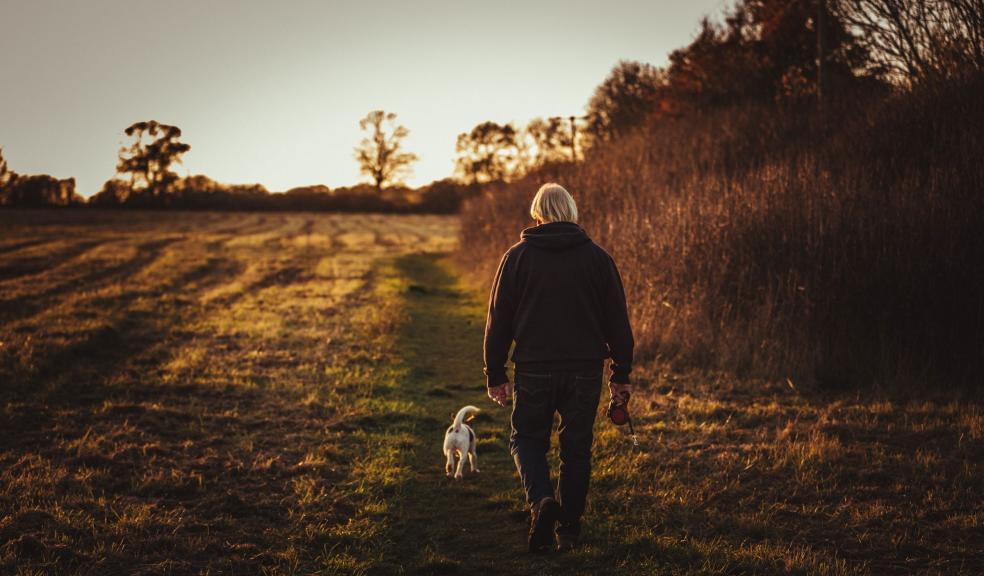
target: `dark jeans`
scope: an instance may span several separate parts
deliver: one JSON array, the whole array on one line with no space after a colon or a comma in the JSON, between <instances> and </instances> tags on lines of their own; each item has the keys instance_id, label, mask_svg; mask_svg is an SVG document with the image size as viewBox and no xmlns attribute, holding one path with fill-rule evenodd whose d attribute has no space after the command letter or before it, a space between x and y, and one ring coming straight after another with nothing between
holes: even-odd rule
<instances>
[{"instance_id":1,"label":"dark jeans","mask_svg":"<svg viewBox=\"0 0 984 576\"><path fill-rule=\"evenodd\" d=\"M584 510L591 469L592 430L599 404L602 376L600 371L533 373L516 371L515 380L515 392L511 423L510 450L514 458L526 492L528 502L532 505L545 497L554 497L547 457L555 411L560 414L559 438L560 450L559 499L562 509L561 524L557 531L579 533L579 522Z\"/></svg>"}]
</instances>

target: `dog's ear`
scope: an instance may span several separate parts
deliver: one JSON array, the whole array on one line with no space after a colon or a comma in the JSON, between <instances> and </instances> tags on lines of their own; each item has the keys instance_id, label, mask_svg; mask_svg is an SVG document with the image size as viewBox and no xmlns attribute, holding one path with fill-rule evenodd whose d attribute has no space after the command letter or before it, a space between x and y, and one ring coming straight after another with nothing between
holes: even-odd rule
<instances>
[{"instance_id":1,"label":"dog's ear","mask_svg":"<svg viewBox=\"0 0 984 576\"><path fill-rule=\"evenodd\" d=\"M467 417L466 422L470 422L474 420L476 417L474 413L472 413Z\"/></svg>"},{"instance_id":2,"label":"dog's ear","mask_svg":"<svg viewBox=\"0 0 984 576\"><path fill-rule=\"evenodd\" d=\"M455 417L456 417L456 413L453 411L449 413L450 415L451 420L454 421Z\"/></svg>"}]
</instances>

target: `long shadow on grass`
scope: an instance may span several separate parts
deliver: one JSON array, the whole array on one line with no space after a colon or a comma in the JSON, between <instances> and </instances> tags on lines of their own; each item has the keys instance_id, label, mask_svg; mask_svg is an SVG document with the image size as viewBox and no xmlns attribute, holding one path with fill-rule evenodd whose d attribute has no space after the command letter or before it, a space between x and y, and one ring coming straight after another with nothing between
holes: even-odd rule
<instances>
[{"instance_id":1,"label":"long shadow on grass","mask_svg":"<svg viewBox=\"0 0 984 576\"><path fill-rule=\"evenodd\" d=\"M22 392L35 393L55 386L60 393L81 393L85 396L98 396L102 392L98 388L100 380L110 370L124 368L136 361L146 365L152 363L152 359L142 357L150 350L164 341L172 327L167 318L177 318L184 303L171 296L184 294L192 283L199 289L219 283L229 274L239 269L240 264L212 258L161 285L150 288L133 287L102 302L103 308L119 310L116 314L108 313L109 322L85 332L74 342L63 348L54 350L26 373L14 373L9 375L13 384L9 389ZM104 271L110 276L102 285L112 281L124 281L148 266L160 257L163 249L175 240L167 240L144 245L149 253ZM133 303L141 299L156 300L159 304L156 310L132 308ZM99 276L93 271L93 278Z\"/></svg>"},{"instance_id":2,"label":"long shadow on grass","mask_svg":"<svg viewBox=\"0 0 984 576\"><path fill-rule=\"evenodd\" d=\"M145 242L138 245L134 256L120 263L108 267L91 270L80 277L63 282L48 289L23 295L0 301L0 322L10 322L29 317L43 310L46 304L51 305L52 299L83 288L89 291L118 282L135 275L155 262L163 253L166 248L181 238L167 238Z\"/></svg>"},{"instance_id":3,"label":"long shadow on grass","mask_svg":"<svg viewBox=\"0 0 984 576\"><path fill-rule=\"evenodd\" d=\"M121 310L107 324L89 331L76 343L52 353L22 379L21 387L3 390L4 418L0 419L0 468L6 472L0 484L0 503L11 505L0 530L0 572L44 564L46 573L136 573L140 567L174 573L260 573L263 568L284 564L280 555L286 541L296 541L300 535L289 533L298 496L290 491L306 450L331 422L329 414L284 400L272 391L198 385L193 378L179 383L160 382L161 364L170 358L184 337L182 325L200 309L185 297L173 297L188 290L200 291L226 279L229 268L210 260L153 289L129 291L109 303ZM44 506L53 499L62 507L82 509L95 525L93 530L70 529ZM115 535L106 526L121 526L115 518L135 510L144 515L137 524ZM331 459L315 468L327 484L337 480ZM137 300L157 298L157 307L135 306ZM70 534L68 548L60 543ZM126 547L109 544L121 539Z\"/></svg>"},{"instance_id":4,"label":"long shadow on grass","mask_svg":"<svg viewBox=\"0 0 984 576\"><path fill-rule=\"evenodd\" d=\"M48 432L66 410L92 412L84 407L114 400L132 401L161 395L148 382L156 378L156 366L172 353L167 346L169 339L175 339L174 331L182 314L181 303L165 299L165 294L183 291L192 283L202 287L220 281L229 268L210 259L205 264L195 267L164 285L151 289L132 289L116 296L102 305L120 312L107 314L109 321L80 333L71 344L51 350L30 367L4 366L0 374L6 382L0 393L0 400L22 408L12 411L0 424L0 433L7 438L6 448L23 447L45 451L55 439ZM159 301L156 310L132 309L132 303L143 298ZM137 386L114 386L113 381L121 378L141 383ZM143 261L141 265L130 268L132 274L150 262Z\"/></svg>"},{"instance_id":5,"label":"long shadow on grass","mask_svg":"<svg viewBox=\"0 0 984 576\"><path fill-rule=\"evenodd\" d=\"M498 428L488 416L474 422L477 435L485 447L479 449L479 474L467 474L463 481L456 482L445 477L441 443L452 413L465 404L478 404L482 401L481 364L481 332L470 295L457 287L457 278L439 256L411 255L395 259L394 267L399 277L405 319L397 334L397 343L405 368L405 380L388 395L412 404L416 420L401 427L410 435L404 439L408 445L400 486L393 496L391 521L385 538L393 543L372 563L372 572L384 574L442 574L473 573L477 565L465 552L476 552L475 523L485 524L488 516L481 511L486 500L478 483L506 480L494 471L505 469L505 451L491 430Z\"/></svg>"}]
</instances>

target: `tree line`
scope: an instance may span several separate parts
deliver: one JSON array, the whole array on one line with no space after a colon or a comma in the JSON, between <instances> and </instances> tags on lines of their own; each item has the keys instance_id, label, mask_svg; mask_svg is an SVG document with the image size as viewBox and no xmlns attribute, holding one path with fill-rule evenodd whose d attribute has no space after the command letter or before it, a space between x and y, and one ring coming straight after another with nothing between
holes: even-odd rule
<instances>
[{"instance_id":1,"label":"tree line","mask_svg":"<svg viewBox=\"0 0 984 576\"><path fill-rule=\"evenodd\" d=\"M640 356L683 368L708 368L797 387L906 386L941 389L961 386L979 391L984 369L984 203L984 59L984 3L979 0L740 0L716 20L704 20L691 43L673 52L666 67L621 61L591 96L581 130L578 161L511 175L464 204L461 214L461 260L483 280L491 278L503 251L515 241L515 230L530 223L520 209L544 180L569 184L579 205L582 225L619 261Z\"/></svg>"},{"instance_id":2,"label":"tree line","mask_svg":"<svg viewBox=\"0 0 984 576\"><path fill-rule=\"evenodd\" d=\"M323 185L298 187L282 193L271 193L261 184L230 185L217 182L204 175L179 176L173 169L192 147L181 140L182 132L179 127L151 120L133 123L123 131L131 141L119 151L115 176L104 183L99 191L87 200L75 192L75 179L60 180L47 175L23 176L9 170L0 148L0 207L43 207L88 206L104 208L137 208L343 210L454 212L463 199L475 194L480 185L507 179L553 162L571 161L577 157L575 119L558 118L534 119L522 130L511 125L485 121L457 138L454 175L415 189L404 184L419 156L404 149L404 141L410 130L396 122L396 114L376 109L360 120L360 126L368 135L354 148L354 156L367 183L331 189Z\"/></svg>"},{"instance_id":3,"label":"tree line","mask_svg":"<svg viewBox=\"0 0 984 576\"><path fill-rule=\"evenodd\" d=\"M918 87L951 87L984 69L984 3L979 0L742 0L726 11L718 22L705 16L692 43L671 53L668 65L661 67L634 61L620 61L592 94L583 117L536 119L524 127L486 122L459 136L457 145L456 176L463 181L477 183L515 180L548 165L580 160L592 149L619 139L653 121L670 122L719 108L757 103L784 110L879 98Z\"/></svg>"},{"instance_id":4,"label":"tree line","mask_svg":"<svg viewBox=\"0 0 984 576\"><path fill-rule=\"evenodd\" d=\"M475 194L481 185L506 179L553 162L569 161L577 158L575 119L550 118L533 120L521 131L511 125L484 122L458 137L456 144L455 175L414 189L404 184L419 156L404 149L404 142L410 131L398 123L396 113L375 109L358 122L366 135L354 149L354 156L367 183L331 189L323 185L298 187L282 193L271 193L261 184L230 185L217 182L204 175L179 176L173 169L192 147L183 141L181 128L152 120L133 123L123 131L131 141L119 150L115 176L105 182L99 191L87 200L75 192L75 179L59 180L47 175L21 176L9 170L0 150L0 206L19 207L87 206L105 208L260 210L271 209L450 213L457 210L463 199Z\"/></svg>"},{"instance_id":5,"label":"tree line","mask_svg":"<svg viewBox=\"0 0 984 576\"><path fill-rule=\"evenodd\" d=\"M230 185L218 182L204 175L180 176L173 170L192 146L181 140L182 132L179 127L152 120L137 122L127 127L123 132L131 141L119 150L115 176L105 182L96 194L86 199L75 192L75 179L60 180L47 175L24 176L10 170L0 148L0 206L33 208L83 206L107 208L254 210L304 210L450 213L457 210L463 198L475 193L476 187L449 177L417 188L406 187L405 180L418 156L403 150L403 141L410 131L395 122L396 114L378 110L371 112L360 121L360 127L369 134L354 149L362 174L369 177L370 183L332 189L323 185L297 187L282 193L271 193L261 184Z\"/></svg>"},{"instance_id":6,"label":"tree line","mask_svg":"<svg viewBox=\"0 0 984 576\"><path fill-rule=\"evenodd\" d=\"M63 179L58 179L48 175L21 175L10 169L0 147L0 205L31 207L62 206L78 205L85 200L75 192L75 178Z\"/></svg>"},{"instance_id":7,"label":"tree line","mask_svg":"<svg viewBox=\"0 0 984 576\"><path fill-rule=\"evenodd\" d=\"M620 61L593 93L582 116L536 118L525 125L484 121L456 137L453 176L414 190L404 184L419 156L404 148L409 129L398 123L396 113L374 110L358 122L366 135L354 149L354 156L369 183L331 190L323 186L308 186L273 195L261 185L224 185L199 174L182 178L171 169L189 149L178 127L152 121L136 122L124 131L132 143L120 150L116 175L87 204L105 207L255 209L344 209L452 211L484 185L513 181L544 168L582 161L588 154L652 121L671 121L725 106L759 102L785 109L818 107L825 102L845 102L882 97L915 86L951 84L984 66L984 4L979 0L740 0L718 21L705 17L692 43L671 53L667 66L659 67L635 61ZM82 204L83 198L74 192L74 179L58 180L46 175L20 176L8 170L0 155L0 206L61 206Z\"/></svg>"}]
</instances>

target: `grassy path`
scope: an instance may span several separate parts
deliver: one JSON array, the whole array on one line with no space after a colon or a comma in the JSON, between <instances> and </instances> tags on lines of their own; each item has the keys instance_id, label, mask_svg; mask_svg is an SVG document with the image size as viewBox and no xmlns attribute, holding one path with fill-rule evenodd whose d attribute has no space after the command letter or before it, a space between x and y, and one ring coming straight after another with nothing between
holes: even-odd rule
<instances>
[{"instance_id":1,"label":"grassy path","mask_svg":"<svg viewBox=\"0 0 984 576\"><path fill-rule=\"evenodd\" d=\"M379 283L402 294L405 314L397 339L403 363L401 382L380 392L377 401L403 409L390 412L376 434L401 447L399 456L383 455L376 458L377 479L385 477L384 467L398 468L400 478L387 493L393 500L388 513L376 519L387 524L387 529L376 534L377 545L364 550L370 555L357 571L374 574L538 574L606 573L605 555L593 546L571 555L528 556L524 548L528 514L508 446L509 410L492 404L485 395L481 366L481 347L484 305L472 291L460 285L448 260L431 255L404 257L393 262L389 282ZM478 438L479 474L467 473L461 482L445 477L441 441L452 412L469 403L484 411L472 422ZM357 565L338 564L338 568L354 569Z\"/></svg>"},{"instance_id":2,"label":"grassy path","mask_svg":"<svg viewBox=\"0 0 984 576\"><path fill-rule=\"evenodd\" d=\"M491 403L485 396L481 371L481 343L484 308L474 295L458 286L445 261L430 257L398 260L397 267L410 284L406 299L408 320L400 334L401 347L412 369L407 394L437 420L436 424L418 432L413 454L409 458L410 477L404 489L400 521L393 534L398 557L407 559L413 572L432 574L497 572L513 572L526 562L516 562L523 551L526 515L522 507L522 496L508 449L508 411ZM477 435L480 474L467 474L460 482L445 477L441 444L451 413L470 403L484 410L472 423Z\"/></svg>"},{"instance_id":3,"label":"grassy path","mask_svg":"<svg viewBox=\"0 0 984 576\"><path fill-rule=\"evenodd\" d=\"M854 532L854 544L844 535L843 516L858 496L847 479L857 472L857 459L841 443L816 429L839 404L830 405L766 383L640 373L639 382L650 382L650 393L634 408L642 446L636 450L601 417L597 421L593 471L582 548L571 554L528 555L525 551L527 512L508 447L509 411L486 400L480 368L485 299L459 282L456 267L440 255L411 255L388 261L380 270L374 285L385 292L378 300L399 303L402 315L392 336L394 380L378 387L373 401L382 409L367 444L379 447L376 456L366 458L377 488L366 488L374 526L361 548L360 562L335 564L338 574L732 574L828 574L907 573L907 566L922 566L929 573L975 573L966 556L946 561L873 549L882 541ZM456 482L444 477L441 439L452 413L468 403L484 410L475 421L480 471ZM855 522L890 536L895 528L890 523L874 524L867 518ZM970 486L955 486L956 497L967 498Z\"/></svg>"}]
</instances>

